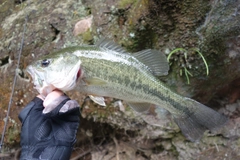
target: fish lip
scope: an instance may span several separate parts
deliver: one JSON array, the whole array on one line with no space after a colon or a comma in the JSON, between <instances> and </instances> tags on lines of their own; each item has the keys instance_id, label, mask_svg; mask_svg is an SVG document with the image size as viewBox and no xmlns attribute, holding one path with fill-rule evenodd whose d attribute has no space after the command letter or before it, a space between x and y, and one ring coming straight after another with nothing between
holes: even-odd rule
<instances>
[{"instance_id":1,"label":"fish lip","mask_svg":"<svg viewBox=\"0 0 240 160\"><path fill-rule=\"evenodd\" d=\"M37 77L35 76L37 76L35 72L35 68L34 70L33 65L32 67L31 65L27 67L26 70L27 72L30 76L30 82L34 84L34 88L38 87L37 86L36 82L35 84L36 80Z\"/></svg>"},{"instance_id":2,"label":"fish lip","mask_svg":"<svg viewBox=\"0 0 240 160\"><path fill-rule=\"evenodd\" d=\"M33 68L32 66L28 66L26 69L27 73L29 74L32 79L33 80L34 80L34 76L35 78Z\"/></svg>"}]
</instances>

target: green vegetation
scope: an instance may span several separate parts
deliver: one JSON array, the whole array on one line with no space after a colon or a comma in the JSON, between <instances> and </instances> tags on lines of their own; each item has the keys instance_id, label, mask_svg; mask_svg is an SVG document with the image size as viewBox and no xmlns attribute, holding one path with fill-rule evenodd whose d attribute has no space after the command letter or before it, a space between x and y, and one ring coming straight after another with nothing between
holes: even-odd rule
<instances>
[{"instance_id":1,"label":"green vegetation","mask_svg":"<svg viewBox=\"0 0 240 160\"><path fill-rule=\"evenodd\" d=\"M170 59L174 53L179 52L183 52L184 56L184 59L186 63L188 60L187 61L188 57L188 50L187 50L183 48L177 48L175 49L169 53L169 54L167 58L167 59L169 63ZM187 81L187 84L190 84L190 81L189 76L193 76L187 68L191 68L186 65L182 65L182 66L181 70L180 68L180 76L182 76L182 69L183 68L184 69L184 73L186 77ZM198 49L194 48L190 49L190 50L195 52L198 53L198 54L202 59L205 65L206 69L206 75L209 75L209 68L207 63L203 55Z\"/></svg>"}]
</instances>

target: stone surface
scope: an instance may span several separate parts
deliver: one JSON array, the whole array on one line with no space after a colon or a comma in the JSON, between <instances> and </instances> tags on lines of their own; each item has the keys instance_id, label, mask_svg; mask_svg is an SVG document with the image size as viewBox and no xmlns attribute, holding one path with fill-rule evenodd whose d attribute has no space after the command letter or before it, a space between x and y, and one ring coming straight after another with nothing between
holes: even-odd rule
<instances>
[{"instance_id":1,"label":"stone surface","mask_svg":"<svg viewBox=\"0 0 240 160\"><path fill-rule=\"evenodd\" d=\"M78 140L72 156L95 160L101 158L105 160L110 159L149 159L153 160L162 159L227 159L231 160L240 158L239 152L240 142L239 108L240 88L240 63L239 28L240 24L239 15L240 1L222 1L216 0L212 1L196 0L189 1L165 0L105 0L89 1L85 0L73 1L54 0L50 1L45 0L40 2L31 0L16 1L0 1L0 84L0 134L2 131L13 84L14 76L17 72L17 82L15 87L9 120L4 142L4 149L0 156L11 159L19 148L20 139L19 135L21 125L17 117L21 109L37 94L24 70L29 63L41 56L67 46L87 44L93 44L101 37L107 37L121 45L129 51L134 52L148 48L157 49L167 54L177 48L183 48L184 50L173 54L170 59L171 69L169 75L160 78L174 90L183 95L191 97L213 108L229 117L229 122L219 131L215 133L206 133L199 143L191 143L183 137L170 115L165 114L159 119L155 119L149 115L140 115L133 111L124 103L120 106L118 99L106 98L107 106L101 107L93 103L84 95L74 92L66 93L73 99L78 100L82 107L81 127L78 132ZM20 48L24 24L28 16L23 49L19 68L16 72L16 66ZM200 51L207 61L210 72L206 77L206 68L203 60L196 50ZM86 20L80 28L79 34L74 34L74 27L82 20ZM191 85L187 84L185 69L192 73L193 77L189 76Z\"/></svg>"}]
</instances>

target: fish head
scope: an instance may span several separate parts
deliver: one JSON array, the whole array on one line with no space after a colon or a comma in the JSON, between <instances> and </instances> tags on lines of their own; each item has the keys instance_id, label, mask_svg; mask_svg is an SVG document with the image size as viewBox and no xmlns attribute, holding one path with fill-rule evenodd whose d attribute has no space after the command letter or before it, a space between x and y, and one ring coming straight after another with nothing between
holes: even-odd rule
<instances>
[{"instance_id":1,"label":"fish head","mask_svg":"<svg viewBox=\"0 0 240 160\"><path fill-rule=\"evenodd\" d=\"M55 89L58 89L62 91L68 91L73 89L76 85L78 79L81 75L81 66L80 68L81 63L80 59L75 55L71 53L66 52L64 53L59 52L61 53L56 52L58 53L47 55L29 65L26 70L31 76L36 89L41 95L45 96L49 93Z\"/></svg>"}]
</instances>

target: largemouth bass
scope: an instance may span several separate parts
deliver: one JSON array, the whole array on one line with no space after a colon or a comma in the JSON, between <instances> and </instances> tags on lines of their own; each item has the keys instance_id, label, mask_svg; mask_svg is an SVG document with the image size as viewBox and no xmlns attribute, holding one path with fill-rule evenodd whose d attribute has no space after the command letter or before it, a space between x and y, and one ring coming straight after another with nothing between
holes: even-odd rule
<instances>
[{"instance_id":1,"label":"largemouth bass","mask_svg":"<svg viewBox=\"0 0 240 160\"><path fill-rule=\"evenodd\" d=\"M45 95L55 89L59 89L63 91L76 90L82 93L89 95L93 101L103 106L105 106L104 97L112 97L126 101L132 109L143 114L148 112L149 108L153 105L156 107L161 107L169 111L172 115L174 120L186 138L192 141L198 141L206 130L212 131L218 129L226 123L227 118L214 110L192 99L177 94L172 91L154 76L167 75L169 66L165 55L155 50L150 49L138 52L132 55L128 53L123 49L110 41L103 39L98 44L91 46L78 46L66 48L45 56L28 66L27 70L32 77L36 88L40 94Z\"/></svg>"}]
</instances>

